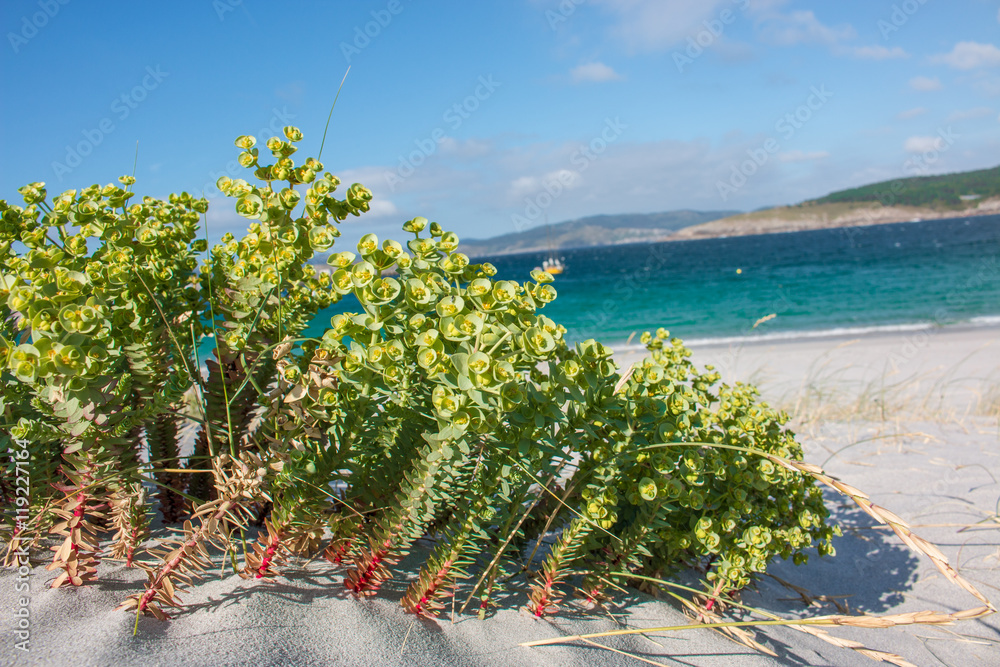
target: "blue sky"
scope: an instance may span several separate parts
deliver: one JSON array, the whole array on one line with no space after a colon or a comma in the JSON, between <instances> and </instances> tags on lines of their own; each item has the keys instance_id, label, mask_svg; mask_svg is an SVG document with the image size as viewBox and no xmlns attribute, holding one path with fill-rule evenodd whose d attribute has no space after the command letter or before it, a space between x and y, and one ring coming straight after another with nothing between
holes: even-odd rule
<instances>
[{"instance_id":1,"label":"blue sky","mask_svg":"<svg viewBox=\"0 0 1000 667\"><path fill-rule=\"evenodd\" d=\"M137 191L160 197L176 191L204 192L213 201L209 215L212 237L246 226L212 187L218 175L247 176L235 163L234 137L253 133L262 142L289 123L306 132L298 156L316 155L332 99L349 64L351 69L334 113L323 155L325 167L347 182L364 182L376 195L372 213L345 225L345 241L370 231L400 237L400 223L421 214L466 237L484 237L592 214L675 210L741 210L790 203L877 180L996 166L1000 161L1000 6L996 0L843 0L837 3L788 0L510 0L486 2L387 0L340 2L205 0L164 3L5 0L0 7L0 68L5 92L0 101L0 199L17 200L16 188L29 181L46 181L52 194L131 173L138 141Z\"/></svg>"}]
</instances>

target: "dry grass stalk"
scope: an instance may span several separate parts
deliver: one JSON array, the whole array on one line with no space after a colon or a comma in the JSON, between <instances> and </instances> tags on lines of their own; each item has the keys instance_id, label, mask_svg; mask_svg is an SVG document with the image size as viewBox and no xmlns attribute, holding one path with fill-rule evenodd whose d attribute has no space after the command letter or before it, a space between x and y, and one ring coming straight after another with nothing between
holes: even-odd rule
<instances>
[{"instance_id":1,"label":"dry grass stalk","mask_svg":"<svg viewBox=\"0 0 1000 667\"><path fill-rule=\"evenodd\" d=\"M904 543L919 554L923 554L929 557L938 569L948 580L964 589L984 604L982 607L945 615L958 620L979 617L996 612L996 607L977 589L955 571L941 551L934 545L913 533L909 525L894 513L873 503L868 496L861 491L829 476L818 466L802 462L792 461L770 454L764 455L777 464L791 470L808 474L821 483L828 486L849 497L864 511L880 523L888 525ZM860 618L851 616L841 618ZM862 625L858 624L862 627L875 627Z\"/></svg>"},{"instance_id":2,"label":"dry grass stalk","mask_svg":"<svg viewBox=\"0 0 1000 667\"><path fill-rule=\"evenodd\" d=\"M216 458L213 463L218 498L201 504L191 517L200 521L197 527L189 520L183 523L183 537L163 540L157 548L150 549L146 552L155 557L160 563L139 563L139 567L146 571L149 578L145 592L129 597L118 606L118 610L136 610L137 615L150 614L160 620L170 618L160 606L180 607L176 591L191 584L193 578L198 577L210 564L208 545L229 549L228 527L239 526L246 520L246 506L255 500L270 499L260 488L265 472L265 465L251 453L245 451L239 460L232 461L231 470L226 470L229 457L224 454Z\"/></svg>"}]
</instances>

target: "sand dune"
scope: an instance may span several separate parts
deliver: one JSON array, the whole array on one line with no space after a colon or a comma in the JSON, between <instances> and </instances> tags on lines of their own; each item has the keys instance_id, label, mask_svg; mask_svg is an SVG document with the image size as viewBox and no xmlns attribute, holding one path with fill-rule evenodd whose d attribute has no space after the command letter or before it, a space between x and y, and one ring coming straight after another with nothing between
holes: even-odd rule
<instances>
[{"instance_id":1,"label":"sand dune","mask_svg":"<svg viewBox=\"0 0 1000 667\"><path fill-rule=\"evenodd\" d=\"M600 640L628 656L583 643L532 648L518 646L526 641L619 628L649 628L687 623L675 606L634 591L604 610L587 611L569 604L560 618L536 620L518 605L481 621L470 615L427 622L406 614L397 602L405 585L402 574L378 600L356 600L345 594L341 575L319 561L300 565L275 581L245 581L230 573L212 576L182 598L188 606L170 623L143 617L133 637L134 615L113 610L117 603L142 587L143 572L106 561L98 585L82 590L49 590L44 585L53 577L41 560L28 577L30 593L16 592L17 573L0 574L0 607L5 617L0 663L34 665L623 665L659 664L676 665L874 665L868 658L787 627L763 628L755 636L778 655L764 656L708 630L650 634ZM797 427L809 461L820 465L916 526L915 531L937 544L961 574L991 598L1000 598L1000 525L996 514L1000 488L1000 436L997 423L1000 329L980 328L840 339L695 348L696 362L715 364L728 380L756 380L768 401L798 409ZM878 527L851 502L830 493L827 503L844 529L836 558L813 558L803 567L777 562L771 572L816 599L809 608L798 593L768 576L743 601L789 618L838 613L837 603L856 613L891 614L930 609L953 612L978 605L976 599L944 580L928 558L915 556L889 531ZM832 634L904 656L916 665L995 665L1000 654L1000 620L996 615L946 628L919 626L883 630L831 629ZM30 652L18 651L15 612L23 595L30 599ZM626 367L638 353L622 349L617 356Z\"/></svg>"}]
</instances>

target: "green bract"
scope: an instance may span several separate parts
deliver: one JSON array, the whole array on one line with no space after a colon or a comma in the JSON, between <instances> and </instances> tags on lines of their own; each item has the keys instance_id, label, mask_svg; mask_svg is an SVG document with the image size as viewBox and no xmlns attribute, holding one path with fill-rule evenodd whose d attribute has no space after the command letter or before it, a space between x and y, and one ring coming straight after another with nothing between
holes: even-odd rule
<instances>
[{"instance_id":1,"label":"green bract","mask_svg":"<svg viewBox=\"0 0 1000 667\"><path fill-rule=\"evenodd\" d=\"M811 479L780 463L802 454L782 416L760 402L752 387L723 385L716 372L696 369L685 347L662 330L641 336L651 355L623 377L605 345L593 340L568 344L565 328L538 312L557 296L549 274L535 270L527 283L495 278L495 266L470 263L455 234L420 216L404 223L406 244L365 233L355 250L330 254L328 272L310 265L315 253L335 248L339 222L369 210L372 192L355 183L337 198L340 181L312 157L298 164L292 158L303 133L290 126L265 143L274 163L263 164L253 136L236 138L240 162L256 179L219 178L218 186L249 226L242 238L227 233L211 250L196 235L208 204L185 193L157 201L111 185L65 192L49 204L42 182L21 188L25 208L0 202L0 357L5 420L17 428L0 435L0 449L24 440L34 460L30 491L35 521L23 527L7 514L8 537L36 547L50 531L63 542L53 561L58 585L81 585L94 579L99 556L109 553L131 560L145 536L152 509L138 488L155 481L159 508L168 524L193 516L183 527L184 543L238 550L228 531L248 529L251 516L267 516L256 546L242 554L244 576L271 577L291 557L323 554L332 565L346 569L346 586L359 596L375 593L419 537L434 533L438 541L402 600L410 612L433 615L450 582L462 580L486 612L504 581L528 589L533 614L552 611L571 572L585 573L578 586L593 599L621 572L665 573L698 563L717 590L743 587L775 557L802 559L810 544L831 554L827 512ZM130 597L122 606L161 617L183 581L160 558L172 548L147 552L148 592ZM319 338L301 336L318 312L349 295L356 311L337 314ZM519 555L549 529L559 536L526 576L518 568ZM197 430L191 474L179 474L178 433L186 421ZM200 547L174 552L186 571L197 572L203 557ZM212 341L212 359L197 359L202 340Z\"/></svg>"}]
</instances>

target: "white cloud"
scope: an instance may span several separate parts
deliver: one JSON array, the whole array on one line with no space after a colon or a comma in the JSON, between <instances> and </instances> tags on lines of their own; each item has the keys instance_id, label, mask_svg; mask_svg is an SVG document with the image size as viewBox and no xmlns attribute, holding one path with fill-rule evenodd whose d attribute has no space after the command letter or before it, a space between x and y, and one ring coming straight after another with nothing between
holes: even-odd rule
<instances>
[{"instance_id":1,"label":"white cloud","mask_svg":"<svg viewBox=\"0 0 1000 667\"><path fill-rule=\"evenodd\" d=\"M909 82L911 89L922 92L927 92L940 90L942 88L942 84L938 78L934 77L917 76L911 79Z\"/></svg>"},{"instance_id":2,"label":"white cloud","mask_svg":"<svg viewBox=\"0 0 1000 667\"><path fill-rule=\"evenodd\" d=\"M896 117L901 120L905 120L913 118L921 115L926 113L927 109L923 107L918 107L910 109L898 113Z\"/></svg>"},{"instance_id":3,"label":"white cloud","mask_svg":"<svg viewBox=\"0 0 1000 667\"><path fill-rule=\"evenodd\" d=\"M853 55L861 59L880 60L908 58L909 54L903 49L897 46L890 49L881 45L859 47L853 48Z\"/></svg>"},{"instance_id":4,"label":"white cloud","mask_svg":"<svg viewBox=\"0 0 1000 667\"><path fill-rule=\"evenodd\" d=\"M370 203L370 215L373 217L393 216L398 215L398 210L395 204L391 201L387 199L378 199L373 197L372 201Z\"/></svg>"},{"instance_id":5,"label":"white cloud","mask_svg":"<svg viewBox=\"0 0 1000 667\"><path fill-rule=\"evenodd\" d=\"M620 80L622 77L612 67L600 62L593 62L578 66L569 72L574 83L593 82L597 83Z\"/></svg>"},{"instance_id":6,"label":"white cloud","mask_svg":"<svg viewBox=\"0 0 1000 667\"><path fill-rule=\"evenodd\" d=\"M821 151L805 152L797 150L782 152L777 155L779 161L788 163L793 162L799 162L819 160L829 157L829 152L825 151Z\"/></svg>"},{"instance_id":7,"label":"white cloud","mask_svg":"<svg viewBox=\"0 0 1000 667\"><path fill-rule=\"evenodd\" d=\"M538 190L540 186L540 179L533 176L522 176L511 181L508 190L508 197L516 199L531 194Z\"/></svg>"},{"instance_id":8,"label":"white cloud","mask_svg":"<svg viewBox=\"0 0 1000 667\"><path fill-rule=\"evenodd\" d=\"M946 64L956 69L969 70L983 67L1000 66L1000 49L992 44L983 44L970 41L957 43L950 53L932 56L929 60L933 63Z\"/></svg>"},{"instance_id":9,"label":"white cloud","mask_svg":"<svg viewBox=\"0 0 1000 667\"><path fill-rule=\"evenodd\" d=\"M540 176L522 176L514 179L509 186L507 196L510 203L516 204L526 197L534 196L546 189L546 184L553 192L558 186L558 190L571 190L577 187L581 182L581 174L577 171L563 168L550 171Z\"/></svg>"},{"instance_id":10,"label":"white cloud","mask_svg":"<svg viewBox=\"0 0 1000 667\"><path fill-rule=\"evenodd\" d=\"M905 140L904 145L904 150L910 153L921 153L940 150L942 144L942 140L940 136L913 136Z\"/></svg>"},{"instance_id":11,"label":"white cloud","mask_svg":"<svg viewBox=\"0 0 1000 667\"><path fill-rule=\"evenodd\" d=\"M1000 76L995 77L981 77L974 81L972 85L983 94L991 97L1000 96Z\"/></svg>"},{"instance_id":12,"label":"white cloud","mask_svg":"<svg viewBox=\"0 0 1000 667\"><path fill-rule=\"evenodd\" d=\"M472 158L487 155L492 149L492 142L475 139L470 139L461 141L449 136L445 136L439 142L439 146L440 154L444 156L453 157Z\"/></svg>"},{"instance_id":13,"label":"white cloud","mask_svg":"<svg viewBox=\"0 0 1000 667\"><path fill-rule=\"evenodd\" d=\"M378 233L379 238L407 238L399 229L403 221L421 214L467 239L492 237L518 230L513 215L528 218L531 224L541 224L546 214L552 223L591 215L693 209L698 210L749 209L819 197L836 190L902 176L899 155L876 153L859 173L856 160L840 159L828 143L814 144L803 156L830 150L831 156L807 162L783 162L774 154L728 198L722 199L718 183L732 184L734 169L748 160L748 150L759 151L768 136L733 133L716 140L707 137L688 141L667 140L650 142L634 141L625 133L592 160L581 160L580 147L591 137L585 134L563 142L532 140L522 135L500 135L479 139L491 147L487 156L428 160L392 190L385 182L384 173L395 173L396 163L392 153L385 156L385 163L336 172L347 183L358 181L373 189L375 200L390 199L398 213L376 217L366 214L342 226L343 235L335 249L350 249L364 232ZM940 152L934 173L961 171L995 164L995 155L1000 153L1000 140L987 133L984 140L963 143L963 149ZM571 187L544 189L543 178L557 177L564 171L580 174ZM245 231L248 221L234 215L231 200L214 207L235 220L234 231ZM937 148L934 136L908 144L911 150ZM211 217L213 235L221 234L226 222L220 212ZM536 206L533 215L527 212L529 204ZM594 126L593 137L598 135L601 126ZM902 149L904 134L896 145Z\"/></svg>"},{"instance_id":14,"label":"white cloud","mask_svg":"<svg viewBox=\"0 0 1000 667\"><path fill-rule=\"evenodd\" d=\"M340 170L338 174L344 184L356 183L362 183L372 191L373 197L370 203L370 211L358 218L350 215L345 222L349 223L366 220L384 222L386 218L396 218L400 215L399 208L395 202L390 199L390 195L395 195L394 190L387 185L385 177L386 173L395 173L395 166L386 168L372 167L364 167ZM342 197L342 191L338 191Z\"/></svg>"},{"instance_id":15,"label":"white cloud","mask_svg":"<svg viewBox=\"0 0 1000 667\"><path fill-rule=\"evenodd\" d=\"M594 0L595 4L602 6L617 17L612 32L633 50L642 51L652 51L672 48L685 43L688 37L692 37L705 28L701 21L717 19L720 12L725 8L737 12L731 0Z\"/></svg>"},{"instance_id":16,"label":"white cloud","mask_svg":"<svg viewBox=\"0 0 1000 667\"><path fill-rule=\"evenodd\" d=\"M781 46L790 46L798 44L816 44L828 46L836 46L842 41L854 38L857 34L854 28L848 24L832 27L822 24L812 11L800 10L785 14L773 14L762 20L759 27L761 36L767 42Z\"/></svg>"},{"instance_id":17,"label":"white cloud","mask_svg":"<svg viewBox=\"0 0 1000 667\"><path fill-rule=\"evenodd\" d=\"M952 122L956 121L977 119L992 115L993 109L986 107L979 107L966 110L957 110L948 116L947 122Z\"/></svg>"},{"instance_id":18,"label":"white cloud","mask_svg":"<svg viewBox=\"0 0 1000 667\"><path fill-rule=\"evenodd\" d=\"M711 46L713 50L723 62L730 63L738 63L750 61L756 57L756 52L751 44L744 42L720 39Z\"/></svg>"}]
</instances>

